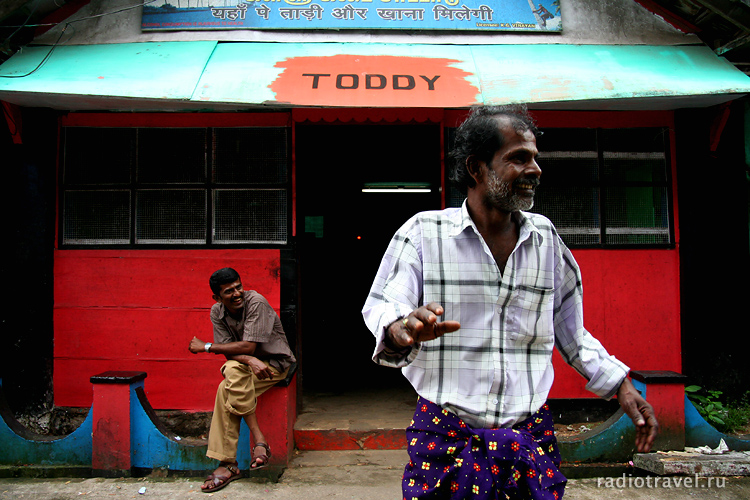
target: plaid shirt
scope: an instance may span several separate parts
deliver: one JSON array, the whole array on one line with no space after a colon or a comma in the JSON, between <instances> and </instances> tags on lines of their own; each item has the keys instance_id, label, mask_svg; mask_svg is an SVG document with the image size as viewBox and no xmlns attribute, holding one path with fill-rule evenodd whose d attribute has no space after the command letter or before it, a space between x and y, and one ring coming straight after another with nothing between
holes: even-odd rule
<instances>
[{"instance_id":1,"label":"plaid shirt","mask_svg":"<svg viewBox=\"0 0 750 500\"><path fill-rule=\"evenodd\" d=\"M463 207L417 214L401 227L390 242L362 312L367 326L376 336L375 362L387 366L400 367L419 395L457 414L471 426L484 428L509 427L536 412L547 399L554 377L551 355L555 345L566 361L588 380L587 389L600 397L611 398L629 371L628 367L607 353L603 347L583 326L581 275L577 264L550 221L541 215L522 212L515 214L520 225L519 238L502 274L491 253L470 217L464 201ZM461 328L438 339L417 344L399 356L389 356L384 350L384 329L395 320L430 302L438 302L445 310L442 320L459 320Z\"/></svg>"}]
</instances>

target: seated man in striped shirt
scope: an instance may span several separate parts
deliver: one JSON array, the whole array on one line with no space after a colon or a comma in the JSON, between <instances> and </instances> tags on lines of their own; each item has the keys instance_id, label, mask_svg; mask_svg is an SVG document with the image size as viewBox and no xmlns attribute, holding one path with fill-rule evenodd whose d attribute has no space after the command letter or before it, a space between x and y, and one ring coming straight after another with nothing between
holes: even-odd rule
<instances>
[{"instance_id":1,"label":"seated man in striped shirt","mask_svg":"<svg viewBox=\"0 0 750 500\"><path fill-rule=\"evenodd\" d=\"M397 231L385 254L362 312L366 323L377 339L373 360L385 366L400 367L420 397L412 424L407 431L410 459L403 478L404 498L561 498L566 480L559 471L560 457L546 400L553 382L552 351L556 345L565 360L588 380L587 389L604 398L616 397L636 426L636 449L641 452L650 450L659 428L652 409L627 379L629 368L609 353L583 326L581 274L575 260L547 218L529 212L542 171L537 163L536 126L523 108L477 108L456 132L454 181L468 195L462 207L417 214Z\"/></svg>"}]
</instances>

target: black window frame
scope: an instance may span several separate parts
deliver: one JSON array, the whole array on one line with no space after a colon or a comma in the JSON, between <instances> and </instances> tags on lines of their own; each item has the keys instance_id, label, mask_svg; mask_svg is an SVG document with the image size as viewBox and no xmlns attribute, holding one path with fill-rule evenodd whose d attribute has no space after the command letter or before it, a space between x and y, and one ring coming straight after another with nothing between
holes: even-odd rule
<instances>
[{"instance_id":1,"label":"black window frame","mask_svg":"<svg viewBox=\"0 0 750 500\"><path fill-rule=\"evenodd\" d=\"M61 125L59 156L60 166L58 232L58 244L61 249L177 249L195 248L199 249L220 248L287 248L292 245L293 201L292 168L292 128L289 124L222 126L180 125L159 124L152 126L143 125L123 126L101 124ZM216 180L216 131L230 129L263 130L274 129L283 132L283 177L273 182L221 182ZM137 174L139 166L139 130L153 131L158 129L189 130L201 130L205 135L204 167L202 179L183 182L147 182L139 180ZM198 190L204 192L205 212L205 222L202 233L202 238L187 242L171 242L167 240L140 242L137 232L138 204L138 192L173 190L177 191ZM281 192L283 210L283 226L279 225L279 234L283 236L283 240L251 241L217 242L215 238L216 228L215 200L217 191L274 191ZM116 130L126 135L130 132L134 134L134 144L114 151L130 151L133 160L127 165L130 170L127 182L108 183L104 182L90 183L78 179L74 182L68 181L66 163L68 152L67 133L74 128L79 132L90 130ZM103 192L107 190L127 191L129 195L128 208L128 234L127 241L108 242L102 239L88 242L68 238L66 232L66 194L74 192Z\"/></svg>"}]
</instances>

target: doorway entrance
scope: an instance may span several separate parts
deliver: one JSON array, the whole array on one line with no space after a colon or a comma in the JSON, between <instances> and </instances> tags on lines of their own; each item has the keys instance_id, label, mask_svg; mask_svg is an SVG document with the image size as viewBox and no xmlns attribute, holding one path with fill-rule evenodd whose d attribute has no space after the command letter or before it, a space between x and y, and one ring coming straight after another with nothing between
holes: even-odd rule
<instances>
[{"instance_id":1,"label":"doorway entrance","mask_svg":"<svg viewBox=\"0 0 750 500\"><path fill-rule=\"evenodd\" d=\"M300 362L303 384L307 391L344 392L354 389L401 387L407 383L399 370L379 366L371 361L374 341L361 316L361 311L383 255L390 239L398 228L417 211L440 209L441 166L440 161L440 127L436 125L297 125L296 133L297 232L300 236L300 315L301 329ZM366 191L365 187L382 187L386 185L410 188L421 186L421 190L401 189L396 192Z\"/></svg>"}]
</instances>

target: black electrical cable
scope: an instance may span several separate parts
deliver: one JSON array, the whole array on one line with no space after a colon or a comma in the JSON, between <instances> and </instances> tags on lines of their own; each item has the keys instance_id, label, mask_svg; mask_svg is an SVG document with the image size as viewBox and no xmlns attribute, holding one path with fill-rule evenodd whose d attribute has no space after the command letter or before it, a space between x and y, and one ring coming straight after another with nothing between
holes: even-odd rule
<instances>
[{"instance_id":1,"label":"black electrical cable","mask_svg":"<svg viewBox=\"0 0 750 500\"><path fill-rule=\"evenodd\" d=\"M157 0L148 0L144 2L136 5L123 8L116 11L93 15L78 19L66 22L57 39L51 47L49 51L36 67L27 73L19 75L4 75L0 74L0 78L22 78L30 75L39 70L50 57L54 51L59 45L62 38L65 32L73 23L106 16L116 14L152 3ZM30 25L24 24L17 29L21 29L22 27L49 26L50 24L46 24ZM62 23L51 24L51 25L56 26Z\"/></svg>"}]
</instances>

